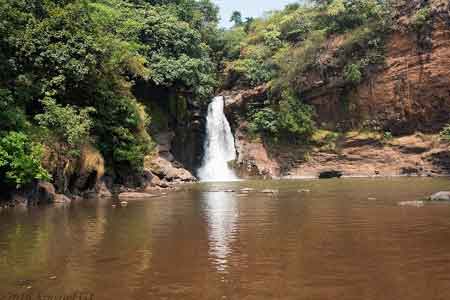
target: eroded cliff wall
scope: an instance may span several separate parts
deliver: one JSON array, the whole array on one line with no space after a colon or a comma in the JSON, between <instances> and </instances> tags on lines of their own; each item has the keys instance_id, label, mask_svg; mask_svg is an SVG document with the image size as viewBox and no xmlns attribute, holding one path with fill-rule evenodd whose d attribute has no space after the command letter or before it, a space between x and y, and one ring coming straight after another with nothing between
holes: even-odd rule
<instances>
[{"instance_id":1,"label":"eroded cliff wall","mask_svg":"<svg viewBox=\"0 0 450 300\"><path fill-rule=\"evenodd\" d=\"M352 91L344 90L340 84L331 80L326 84L321 85L322 80L315 74L311 74L309 79L310 85L302 93L306 101L314 106L317 112L318 123L333 128L341 126L348 128L357 126L366 121L376 122L386 130L396 134L407 134L419 130L425 132L435 132L441 129L450 119L450 29L449 2L440 0L430 1L432 23L430 28L421 32L412 31L411 19L423 1L401 1L398 5L398 11L396 28L388 39L385 66L375 72ZM340 42L331 40L328 44L329 50L324 52L324 57Z\"/></svg>"}]
</instances>

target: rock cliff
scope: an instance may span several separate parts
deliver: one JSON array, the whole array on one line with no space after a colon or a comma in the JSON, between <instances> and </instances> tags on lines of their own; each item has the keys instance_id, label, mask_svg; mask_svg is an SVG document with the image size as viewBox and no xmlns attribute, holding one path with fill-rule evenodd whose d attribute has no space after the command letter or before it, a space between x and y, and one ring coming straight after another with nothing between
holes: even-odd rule
<instances>
[{"instance_id":1,"label":"rock cliff","mask_svg":"<svg viewBox=\"0 0 450 300\"><path fill-rule=\"evenodd\" d=\"M306 87L303 92L304 99L316 108L318 124L323 124L329 128L343 127L350 128L359 125L366 121L376 123L386 131L390 131L394 134L410 134L417 130L425 132L437 132L450 118L450 35L450 22L448 1L435 0L430 2L432 21L430 28L419 32L412 30L411 20L414 13L423 1L412 1L400 1L397 9L398 13L396 26L394 31L388 39L385 66L380 70L376 70L368 79L363 81L355 90L348 93L338 82L322 78L317 74L311 74L309 79L310 85ZM339 42L331 39L323 56L327 56Z\"/></svg>"}]
</instances>

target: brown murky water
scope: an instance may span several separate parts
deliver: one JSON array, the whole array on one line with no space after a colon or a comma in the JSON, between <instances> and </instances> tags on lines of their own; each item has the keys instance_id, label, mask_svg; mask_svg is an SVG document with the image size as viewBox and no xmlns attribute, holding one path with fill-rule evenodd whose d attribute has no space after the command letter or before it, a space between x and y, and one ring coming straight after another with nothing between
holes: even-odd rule
<instances>
[{"instance_id":1,"label":"brown murky water","mask_svg":"<svg viewBox=\"0 0 450 300\"><path fill-rule=\"evenodd\" d=\"M325 181L292 181L246 182L192 186L162 198L132 202L125 208L112 208L110 200L88 201L67 206L6 210L0 211L0 299L11 299L15 294L33 300L40 296L65 297L70 300L87 299L179 299L183 300L224 299L318 299L370 299L415 300L450 299L450 203L431 203L422 207L398 206L399 201L416 200L433 192L450 188L449 179L410 179L384 180L353 179ZM238 189L243 187L280 189L276 196L252 191L248 197L239 197L237 192L207 192L213 190ZM297 193L298 189L310 189L311 193Z\"/></svg>"}]
</instances>

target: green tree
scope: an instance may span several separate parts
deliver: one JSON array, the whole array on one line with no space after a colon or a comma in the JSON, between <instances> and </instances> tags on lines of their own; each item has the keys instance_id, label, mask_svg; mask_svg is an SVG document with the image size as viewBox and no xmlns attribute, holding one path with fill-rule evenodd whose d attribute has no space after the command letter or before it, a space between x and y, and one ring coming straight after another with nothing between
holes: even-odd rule
<instances>
[{"instance_id":1,"label":"green tree","mask_svg":"<svg viewBox=\"0 0 450 300\"><path fill-rule=\"evenodd\" d=\"M55 100L50 97L46 97L41 101L44 107L44 113L36 115L36 119L40 125L50 130L55 133L68 145L72 148L80 147L83 144L88 142L93 122L89 115L96 110L90 107L79 109L69 105L64 106L57 104Z\"/></svg>"},{"instance_id":2,"label":"green tree","mask_svg":"<svg viewBox=\"0 0 450 300\"><path fill-rule=\"evenodd\" d=\"M233 22L234 24L234 26L239 26L243 25L243 21L241 12L237 11L233 11L233 12L230 18L230 22Z\"/></svg>"},{"instance_id":3,"label":"green tree","mask_svg":"<svg viewBox=\"0 0 450 300\"><path fill-rule=\"evenodd\" d=\"M13 184L17 187L30 183L34 180L49 180L52 178L49 174L42 166L41 162L43 154L43 149L41 145L36 143L33 143L25 134L16 132L9 132L7 135L0 139L0 184Z\"/></svg>"}]
</instances>

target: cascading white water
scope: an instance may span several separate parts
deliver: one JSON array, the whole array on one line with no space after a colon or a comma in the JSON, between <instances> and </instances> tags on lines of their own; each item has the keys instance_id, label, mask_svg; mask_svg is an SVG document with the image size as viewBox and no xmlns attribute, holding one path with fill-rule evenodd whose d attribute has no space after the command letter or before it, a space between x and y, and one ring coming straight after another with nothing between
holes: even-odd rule
<instances>
[{"instance_id":1,"label":"cascading white water","mask_svg":"<svg viewBox=\"0 0 450 300\"><path fill-rule=\"evenodd\" d=\"M202 166L198 171L198 174L201 181L233 181L238 179L234 172L229 166L229 162L236 159L236 152L234 140L229 123L224 113L224 97L220 96L214 98L208 108L207 121L207 126L206 130L207 136L204 146L204 156Z\"/></svg>"}]
</instances>

